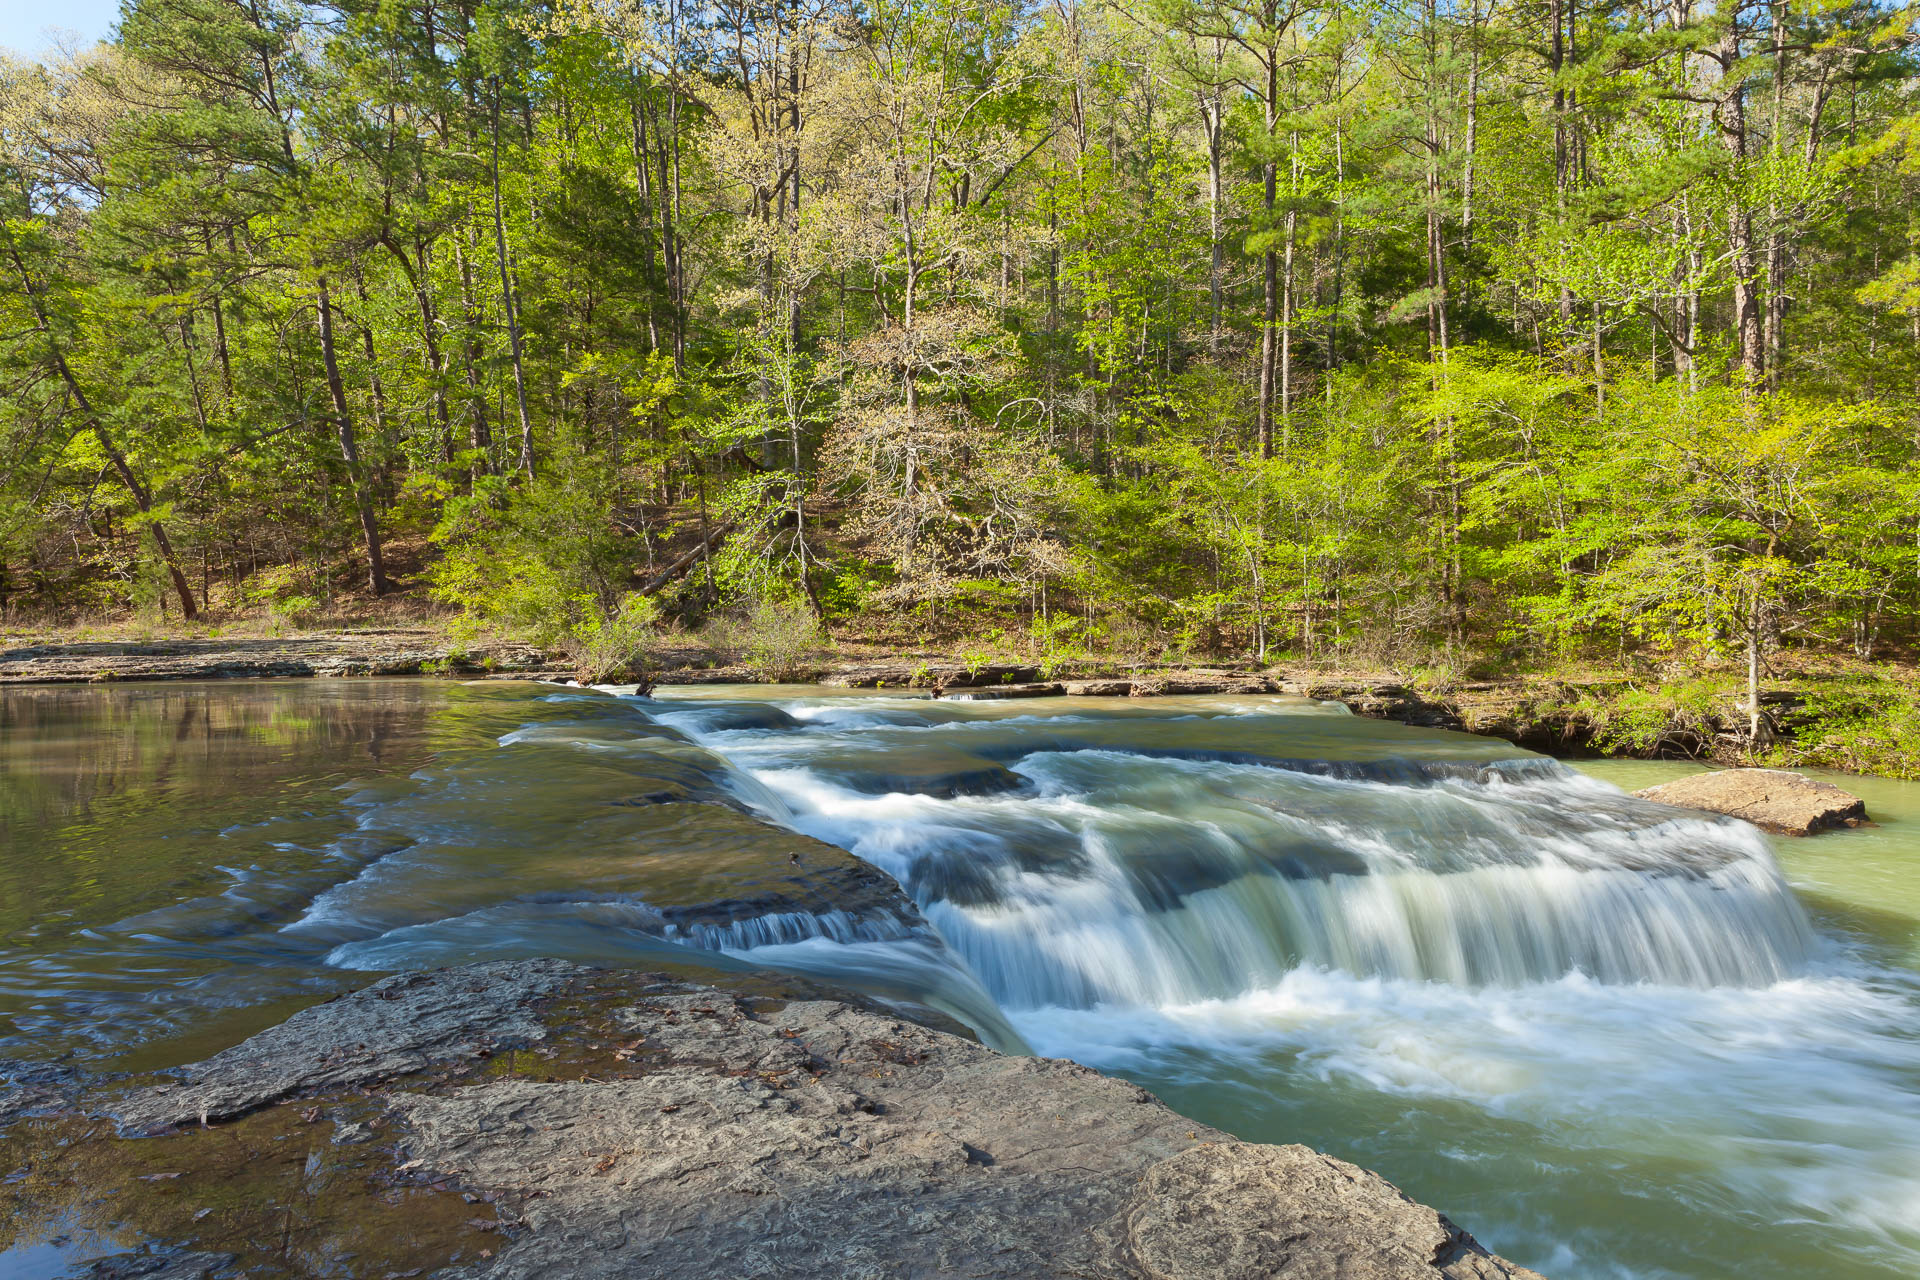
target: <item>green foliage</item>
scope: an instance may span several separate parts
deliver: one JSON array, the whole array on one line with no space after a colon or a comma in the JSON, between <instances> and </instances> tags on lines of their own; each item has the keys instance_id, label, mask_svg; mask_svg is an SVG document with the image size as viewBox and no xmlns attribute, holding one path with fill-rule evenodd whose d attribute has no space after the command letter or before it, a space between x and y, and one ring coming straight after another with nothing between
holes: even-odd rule
<instances>
[{"instance_id":1,"label":"green foliage","mask_svg":"<svg viewBox=\"0 0 1920 1280\"><path fill-rule=\"evenodd\" d=\"M577 665L578 679L587 684L632 683L650 686L654 655L660 643L660 610L656 601L630 592L614 611L579 628L571 637L570 652Z\"/></svg>"},{"instance_id":2,"label":"green foliage","mask_svg":"<svg viewBox=\"0 0 1920 1280\"><path fill-rule=\"evenodd\" d=\"M264 607L270 619L278 625L302 628L311 625L321 612L321 602L313 593L313 585L307 572L300 565L283 565L266 569L248 578L242 588L242 597L252 603Z\"/></svg>"},{"instance_id":3,"label":"green foliage","mask_svg":"<svg viewBox=\"0 0 1920 1280\"><path fill-rule=\"evenodd\" d=\"M1914 329L1920 116L1911 22L1865 5L1568 8L1561 105L1541 89L1538 14L1524 7L1330 5L1299 11L1156 0L1146 21L1118 6L848 5L671 23L661 5L288 5L136 0L112 43L0 69L0 607L15 617L133 610L155 627L200 596L288 627L392 587L373 566L381 546L465 628L519 631L610 672L668 626L703 622L770 673L804 670L816 630L1028 652L1051 674L1090 654L1430 667L1446 680L1489 651L1503 668L1661 652L1766 664L1789 646L1885 657L1920 641L1920 330ZM1654 732L1664 710L1629 707L1615 718L1624 740ZM1723 104L1765 83L1768 105L1733 118Z\"/></svg>"},{"instance_id":4,"label":"green foliage","mask_svg":"<svg viewBox=\"0 0 1920 1280\"><path fill-rule=\"evenodd\" d=\"M1664 755L1705 756L1719 733L1738 720L1736 705L1740 697L1735 682L1703 676L1667 681L1650 687L1630 686L1613 690L1584 690L1572 710L1592 727L1594 744L1607 752L1634 755Z\"/></svg>"},{"instance_id":5,"label":"green foliage","mask_svg":"<svg viewBox=\"0 0 1920 1280\"><path fill-rule=\"evenodd\" d=\"M766 679L778 682L805 678L817 670L817 653L825 638L816 619L803 602L771 596L754 597L732 615L708 625L707 638L717 647L736 653L739 661Z\"/></svg>"},{"instance_id":6,"label":"green foliage","mask_svg":"<svg viewBox=\"0 0 1920 1280\"><path fill-rule=\"evenodd\" d=\"M1801 712L1792 739L1773 748L1768 762L1790 768L1823 767L1911 780L1920 779L1920 687L1881 675L1838 679L1814 684L1810 705Z\"/></svg>"},{"instance_id":7,"label":"green foliage","mask_svg":"<svg viewBox=\"0 0 1920 1280\"><path fill-rule=\"evenodd\" d=\"M527 634L541 644L585 643L626 609L626 588L636 559L633 544L611 517L617 494L612 477L578 459L563 457L532 483L517 489L501 477L484 478L468 493L449 499L431 539L443 552L429 573L434 595L474 620Z\"/></svg>"}]
</instances>

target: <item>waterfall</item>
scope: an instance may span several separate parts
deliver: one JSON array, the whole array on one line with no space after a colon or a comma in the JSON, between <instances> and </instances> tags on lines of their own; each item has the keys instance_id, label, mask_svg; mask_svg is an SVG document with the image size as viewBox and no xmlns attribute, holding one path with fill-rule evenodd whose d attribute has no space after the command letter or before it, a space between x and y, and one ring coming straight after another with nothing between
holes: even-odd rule
<instances>
[{"instance_id":1,"label":"waterfall","mask_svg":"<svg viewBox=\"0 0 1920 1280\"><path fill-rule=\"evenodd\" d=\"M1036 724L1021 755L1003 720L990 755L1009 760L1023 787L996 795L867 794L857 779L831 778L808 766L807 731L738 747L738 760L784 801L798 830L846 847L899 879L939 935L1005 1008L1160 1006L1233 996L1271 986L1300 966L1380 978L1510 987L1580 975L1604 984L1648 983L1692 988L1768 986L1802 971L1816 942L1762 835L1746 825L1642 802L1543 758L1459 760L1408 755L1314 761L1271 743L1265 751L1205 743L1208 725L1188 730L1199 742L1183 747ZM971 746L964 731L945 738Z\"/></svg>"}]
</instances>

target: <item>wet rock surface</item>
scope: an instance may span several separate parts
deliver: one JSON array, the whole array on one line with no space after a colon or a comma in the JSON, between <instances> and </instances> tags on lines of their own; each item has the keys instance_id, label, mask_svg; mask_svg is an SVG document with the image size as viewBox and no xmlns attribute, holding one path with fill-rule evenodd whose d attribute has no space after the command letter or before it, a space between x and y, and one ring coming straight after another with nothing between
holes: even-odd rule
<instances>
[{"instance_id":1,"label":"wet rock surface","mask_svg":"<svg viewBox=\"0 0 1920 1280\"><path fill-rule=\"evenodd\" d=\"M221 1131L220 1115L267 1107L234 1127L287 1122L390 1166L387 1183L357 1171L376 1197L404 1184L457 1192L489 1214L445 1238L437 1275L469 1277L939 1277L1340 1277L1352 1280L1531 1277L1371 1173L1303 1148L1242 1143L1176 1115L1143 1090L1065 1061L1005 1056L873 1002L796 980L707 986L677 978L534 960L401 975L302 1014L162 1084L125 1091L112 1107L123 1124L183 1127L175 1144ZM196 1237L185 1217L177 1239L153 1241L140 1259L162 1258L182 1275L305 1274L302 1265L220 1266L221 1240ZM338 1258L317 1241L302 1256Z\"/></svg>"},{"instance_id":2,"label":"wet rock surface","mask_svg":"<svg viewBox=\"0 0 1920 1280\"><path fill-rule=\"evenodd\" d=\"M530 645L493 643L470 649L453 647L431 631L396 629L266 638L187 638L146 642L48 643L0 641L0 685L277 677L393 676L438 673L543 672L564 666L556 657Z\"/></svg>"},{"instance_id":3,"label":"wet rock surface","mask_svg":"<svg viewBox=\"0 0 1920 1280\"><path fill-rule=\"evenodd\" d=\"M819 776L867 794L909 793L939 798L969 795L989 795L1017 791L1025 781L998 762L957 748L918 744L912 751L895 751L855 746L826 747L809 753L806 766Z\"/></svg>"},{"instance_id":4,"label":"wet rock surface","mask_svg":"<svg viewBox=\"0 0 1920 1280\"><path fill-rule=\"evenodd\" d=\"M484 1057L499 1047L533 1045L545 1039L546 1028L535 1013L535 1003L564 989L576 967L555 960L478 965L428 974L397 975L355 994L301 1011L283 1023L205 1061L182 1069L183 1082L137 1090L114 1107L116 1119L129 1132L151 1132L236 1117L303 1092L355 1087L423 1071L440 1061Z\"/></svg>"},{"instance_id":5,"label":"wet rock surface","mask_svg":"<svg viewBox=\"0 0 1920 1280\"><path fill-rule=\"evenodd\" d=\"M1731 769L1695 775L1636 792L1639 797L1674 806L1708 811L1738 818L1780 835L1805 836L1828 830L1858 826L1868 821L1864 801L1836 786L1789 771L1765 769Z\"/></svg>"},{"instance_id":6,"label":"wet rock surface","mask_svg":"<svg viewBox=\"0 0 1920 1280\"><path fill-rule=\"evenodd\" d=\"M230 1268L237 1260L234 1255L202 1252L177 1254L125 1254L95 1261L82 1273L90 1280L206 1280Z\"/></svg>"}]
</instances>

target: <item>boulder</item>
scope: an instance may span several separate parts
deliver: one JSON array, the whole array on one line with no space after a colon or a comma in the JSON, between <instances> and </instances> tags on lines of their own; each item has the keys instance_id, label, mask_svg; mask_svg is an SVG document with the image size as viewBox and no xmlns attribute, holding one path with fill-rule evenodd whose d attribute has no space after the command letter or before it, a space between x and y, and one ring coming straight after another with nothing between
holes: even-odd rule
<instances>
[{"instance_id":1,"label":"boulder","mask_svg":"<svg viewBox=\"0 0 1920 1280\"><path fill-rule=\"evenodd\" d=\"M1674 806L1702 810L1742 819L1770 832L1802 837L1833 828L1859 826L1868 821L1864 801L1840 788L1790 771L1766 769L1733 769L1694 775L1636 792L1639 797Z\"/></svg>"}]
</instances>

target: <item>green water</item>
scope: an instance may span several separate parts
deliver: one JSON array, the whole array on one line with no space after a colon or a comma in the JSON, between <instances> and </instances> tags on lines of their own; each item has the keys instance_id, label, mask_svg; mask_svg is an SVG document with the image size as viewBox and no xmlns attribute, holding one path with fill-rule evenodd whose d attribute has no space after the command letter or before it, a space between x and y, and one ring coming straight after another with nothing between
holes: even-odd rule
<instances>
[{"instance_id":1,"label":"green water","mask_svg":"<svg viewBox=\"0 0 1920 1280\"><path fill-rule=\"evenodd\" d=\"M1377 1169L1502 1252L1561 1280L1746 1280L1771 1277L1913 1280L1920 1255L1920 786L1851 778L1879 825L1796 842L1649 807L1619 793L1685 773L1684 765L1583 761L1577 773L1485 740L1364 721L1294 698L950 702L800 687L673 690L652 701L536 686L365 680L7 690L0 698L0 1054L145 1069L192 1060L383 970L536 954L634 966L678 959L792 969L949 1010L986 1034L1136 1079L1181 1111L1249 1139L1305 1142ZM907 887L925 922L868 909L829 910L802 884L783 908L794 842L768 821L851 850ZM0 1252L0 1276L58 1275L77 1255L29 1232ZM731 899L698 939L669 923L674 904Z\"/></svg>"},{"instance_id":2,"label":"green water","mask_svg":"<svg viewBox=\"0 0 1920 1280\"><path fill-rule=\"evenodd\" d=\"M1906 964L1920 969L1920 783L1857 776L1826 770L1806 770L1807 775L1842 787L1865 800L1873 826L1807 838L1771 837L1771 843L1782 868L1811 909L1837 927L1867 938L1904 958ZM1575 768L1627 790L1636 790L1704 771L1706 767L1662 761L1579 761Z\"/></svg>"}]
</instances>

